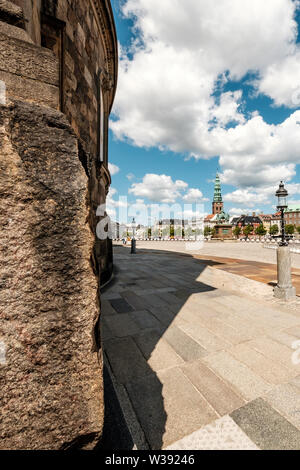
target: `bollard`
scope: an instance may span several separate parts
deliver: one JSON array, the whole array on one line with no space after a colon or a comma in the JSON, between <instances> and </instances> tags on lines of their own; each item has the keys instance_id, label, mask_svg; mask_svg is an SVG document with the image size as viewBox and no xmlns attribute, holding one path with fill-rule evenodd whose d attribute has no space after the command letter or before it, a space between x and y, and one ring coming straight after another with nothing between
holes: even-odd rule
<instances>
[{"instance_id":1,"label":"bollard","mask_svg":"<svg viewBox=\"0 0 300 470\"><path fill-rule=\"evenodd\" d=\"M132 237L131 244L131 254L136 254L136 240L133 238Z\"/></svg>"},{"instance_id":2,"label":"bollard","mask_svg":"<svg viewBox=\"0 0 300 470\"><path fill-rule=\"evenodd\" d=\"M274 297L284 300L290 300L296 298L296 289L292 286L291 269L291 261L290 250L289 246L278 246L277 255L277 271L278 283L274 290Z\"/></svg>"}]
</instances>

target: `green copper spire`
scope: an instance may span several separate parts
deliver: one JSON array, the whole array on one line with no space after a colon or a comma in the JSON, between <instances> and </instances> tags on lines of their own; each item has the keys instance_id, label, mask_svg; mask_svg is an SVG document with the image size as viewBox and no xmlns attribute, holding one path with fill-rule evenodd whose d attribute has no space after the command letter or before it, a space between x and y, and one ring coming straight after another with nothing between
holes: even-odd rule
<instances>
[{"instance_id":1,"label":"green copper spire","mask_svg":"<svg viewBox=\"0 0 300 470\"><path fill-rule=\"evenodd\" d=\"M218 173L217 173L215 181L214 193L214 197L213 202L222 202L221 186L220 179Z\"/></svg>"}]
</instances>

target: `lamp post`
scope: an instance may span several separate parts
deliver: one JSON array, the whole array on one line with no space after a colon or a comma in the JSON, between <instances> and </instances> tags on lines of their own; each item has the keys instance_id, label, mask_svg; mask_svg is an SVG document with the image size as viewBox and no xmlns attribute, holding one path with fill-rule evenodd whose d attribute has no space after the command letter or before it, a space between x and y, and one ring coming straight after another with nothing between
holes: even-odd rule
<instances>
[{"instance_id":1,"label":"lamp post","mask_svg":"<svg viewBox=\"0 0 300 470\"><path fill-rule=\"evenodd\" d=\"M132 233L133 233L131 241L131 254L136 254L136 242L135 235L136 225L135 218L133 218L131 226L132 228Z\"/></svg>"},{"instance_id":2,"label":"lamp post","mask_svg":"<svg viewBox=\"0 0 300 470\"><path fill-rule=\"evenodd\" d=\"M285 231L284 210L288 207L287 202L288 192L285 188L282 180L276 193L276 197L278 198L277 208L281 214L281 231L279 245L277 251L277 271L278 283L274 290L274 297L284 300L288 300L293 299L296 295L296 291L292 284L291 271L291 261L290 250L288 242L289 237L286 236Z\"/></svg>"}]
</instances>

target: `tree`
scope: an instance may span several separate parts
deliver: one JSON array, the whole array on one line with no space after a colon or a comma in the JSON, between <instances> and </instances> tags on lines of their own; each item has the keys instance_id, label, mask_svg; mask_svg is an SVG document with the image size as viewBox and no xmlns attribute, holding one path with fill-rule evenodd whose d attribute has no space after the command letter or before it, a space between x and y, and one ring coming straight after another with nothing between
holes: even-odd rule
<instances>
[{"instance_id":1,"label":"tree","mask_svg":"<svg viewBox=\"0 0 300 470\"><path fill-rule=\"evenodd\" d=\"M252 225L248 224L249 225L245 226L243 232L246 237L247 240L249 236L252 232L253 232L254 228Z\"/></svg>"},{"instance_id":2,"label":"tree","mask_svg":"<svg viewBox=\"0 0 300 470\"><path fill-rule=\"evenodd\" d=\"M295 226L291 224L287 224L285 227L285 233L288 234L293 235L295 231Z\"/></svg>"},{"instance_id":3,"label":"tree","mask_svg":"<svg viewBox=\"0 0 300 470\"><path fill-rule=\"evenodd\" d=\"M269 230L270 235L274 235L278 234L279 230L278 225L272 225Z\"/></svg>"},{"instance_id":4,"label":"tree","mask_svg":"<svg viewBox=\"0 0 300 470\"><path fill-rule=\"evenodd\" d=\"M259 236L265 236L267 232L268 231L264 228L263 224L260 224L255 230L255 234Z\"/></svg>"},{"instance_id":5,"label":"tree","mask_svg":"<svg viewBox=\"0 0 300 470\"><path fill-rule=\"evenodd\" d=\"M300 235L300 226L297 227L297 231Z\"/></svg>"},{"instance_id":6,"label":"tree","mask_svg":"<svg viewBox=\"0 0 300 470\"><path fill-rule=\"evenodd\" d=\"M210 235L211 235L211 228L208 226L207 225L204 229L204 236L206 237Z\"/></svg>"},{"instance_id":7,"label":"tree","mask_svg":"<svg viewBox=\"0 0 300 470\"><path fill-rule=\"evenodd\" d=\"M148 238L151 238L152 233L152 229L150 228L148 228Z\"/></svg>"},{"instance_id":8,"label":"tree","mask_svg":"<svg viewBox=\"0 0 300 470\"><path fill-rule=\"evenodd\" d=\"M170 228L170 237L173 238L174 238L175 233L174 226L175 225L171 225Z\"/></svg>"},{"instance_id":9,"label":"tree","mask_svg":"<svg viewBox=\"0 0 300 470\"><path fill-rule=\"evenodd\" d=\"M240 236L241 232L241 228L238 226L236 226L233 231L234 236L236 236L238 238Z\"/></svg>"}]
</instances>

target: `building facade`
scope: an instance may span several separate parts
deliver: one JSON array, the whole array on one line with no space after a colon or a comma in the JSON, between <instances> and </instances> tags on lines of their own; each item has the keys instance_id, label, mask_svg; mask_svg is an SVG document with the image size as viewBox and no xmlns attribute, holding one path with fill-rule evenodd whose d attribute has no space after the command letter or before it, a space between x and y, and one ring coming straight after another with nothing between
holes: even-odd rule
<instances>
[{"instance_id":1,"label":"building facade","mask_svg":"<svg viewBox=\"0 0 300 470\"><path fill-rule=\"evenodd\" d=\"M254 233L256 228L260 226L263 222L261 218L254 213L253 212L252 216L248 215L243 215L238 218L235 221L234 225L239 227L243 230L246 226L250 225L253 226L253 235Z\"/></svg>"},{"instance_id":2,"label":"building facade","mask_svg":"<svg viewBox=\"0 0 300 470\"><path fill-rule=\"evenodd\" d=\"M284 215L285 223L290 225L294 225L295 229L296 228L300 226L300 206L299 208L296 204L295 206L289 206L287 210L285 211Z\"/></svg>"},{"instance_id":3,"label":"building facade","mask_svg":"<svg viewBox=\"0 0 300 470\"><path fill-rule=\"evenodd\" d=\"M116 90L118 67L117 40L110 0L1 0L0 5L0 238L5 248L0 255L1 277L4 281L0 295L1 318L0 335L2 356L0 380L2 420L0 426L1 441L0 448L25 449L93 448L101 435L104 418L99 286L110 277L112 269L112 240L97 234L105 232L108 222L104 207L111 179L108 169L108 121Z\"/></svg>"}]
</instances>

